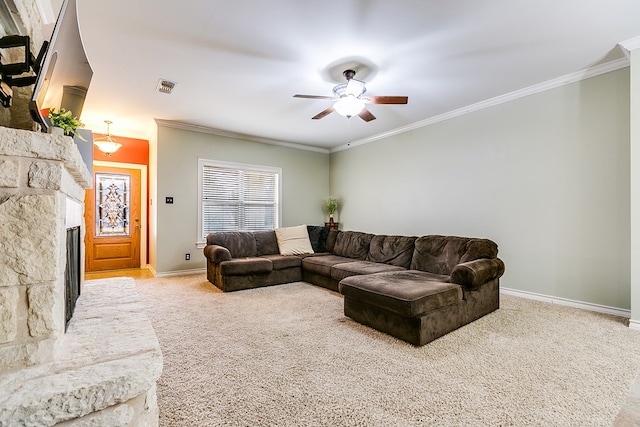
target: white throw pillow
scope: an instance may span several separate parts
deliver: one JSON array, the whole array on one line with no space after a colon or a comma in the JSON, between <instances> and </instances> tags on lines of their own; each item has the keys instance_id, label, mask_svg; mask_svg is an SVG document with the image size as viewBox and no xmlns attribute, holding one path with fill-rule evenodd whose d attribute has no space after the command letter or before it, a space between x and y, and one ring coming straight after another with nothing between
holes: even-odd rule
<instances>
[{"instance_id":1,"label":"white throw pillow","mask_svg":"<svg viewBox=\"0 0 640 427\"><path fill-rule=\"evenodd\" d=\"M282 255L289 255L310 254L314 253L310 242L306 224L301 226L276 228L275 232L281 256Z\"/></svg>"}]
</instances>

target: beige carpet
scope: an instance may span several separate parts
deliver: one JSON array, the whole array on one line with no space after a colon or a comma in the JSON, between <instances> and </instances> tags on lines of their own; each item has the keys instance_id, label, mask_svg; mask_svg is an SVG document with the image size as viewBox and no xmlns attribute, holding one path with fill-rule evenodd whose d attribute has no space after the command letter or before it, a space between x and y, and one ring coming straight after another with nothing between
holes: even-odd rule
<instances>
[{"instance_id":1,"label":"beige carpet","mask_svg":"<svg viewBox=\"0 0 640 427\"><path fill-rule=\"evenodd\" d=\"M138 289L160 342L164 358L164 370L157 387L161 426L611 426L640 367L640 332L628 329L626 319L503 295L500 309L419 349L352 321L343 315L341 295L302 282L224 294L207 282L203 274L181 277L137 280Z\"/></svg>"}]
</instances>

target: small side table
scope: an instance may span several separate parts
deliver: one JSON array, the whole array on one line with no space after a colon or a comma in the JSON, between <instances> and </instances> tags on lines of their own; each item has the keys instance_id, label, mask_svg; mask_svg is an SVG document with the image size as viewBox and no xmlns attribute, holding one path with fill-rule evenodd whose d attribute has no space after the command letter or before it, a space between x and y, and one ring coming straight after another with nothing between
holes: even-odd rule
<instances>
[{"instance_id":1,"label":"small side table","mask_svg":"<svg viewBox=\"0 0 640 427\"><path fill-rule=\"evenodd\" d=\"M329 227L332 230L338 230L339 224L339 222L325 222L324 225L325 227Z\"/></svg>"}]
</instances>

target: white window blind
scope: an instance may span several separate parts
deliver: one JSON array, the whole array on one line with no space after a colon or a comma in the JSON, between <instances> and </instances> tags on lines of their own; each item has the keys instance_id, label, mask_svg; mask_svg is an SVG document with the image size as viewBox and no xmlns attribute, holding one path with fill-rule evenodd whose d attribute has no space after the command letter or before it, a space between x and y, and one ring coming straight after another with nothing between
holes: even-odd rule
<instances>
[{"instance_id":1,"label":"white window blind","mask_svg":"<svg viewBox=\"0 0 640 427\"><path fill-rule=\"evenodd\" d=\"M208 233L223 231L258 231L274 229L279 226L279 184L281 172L280 168L273 168L249 165L233 164L203 160L199 161L200 200L199 231L198 241L204 241Z\"/></svg>"}]
</instances>

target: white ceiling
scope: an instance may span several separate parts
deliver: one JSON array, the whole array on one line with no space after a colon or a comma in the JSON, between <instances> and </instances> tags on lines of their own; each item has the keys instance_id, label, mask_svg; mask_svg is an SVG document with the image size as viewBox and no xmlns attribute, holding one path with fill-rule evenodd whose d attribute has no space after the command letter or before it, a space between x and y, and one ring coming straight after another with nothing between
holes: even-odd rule
<instances>
[{"instance_id":1,"label":"white ceiling","mask_svg":"<svg viewBox=\"0 0 640 427\"><path fill-rule=\"evenodd\" d=\"M82 117L88 128L104 133L104 119L113 120L112 134L148 139L155 119L169 120L265 139L331 149L352 141L364 140L473 104L625 57L617 43L640 36L640 2L636 0L534 0L524 1L492 0L348 0L319 2L308 0L164 0L78 0L78 14L86 52L94 72ZM343 66L358 63L366 66L356 77L367 81L367 95L408 95L408 105L371 105L367 107L378 119L367 123L357 117L349 120L334 113L318 121L310 118L331 105L331 101L292 98L294 94L330 95ZM172 95L163 94L156 91L159 78L178 82Z\"/></svg>"}]
</instances>

